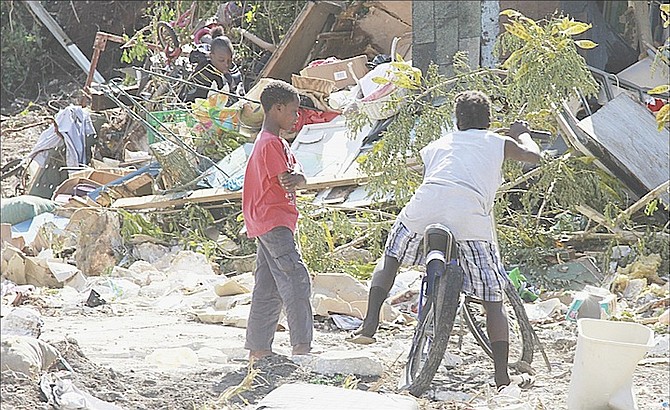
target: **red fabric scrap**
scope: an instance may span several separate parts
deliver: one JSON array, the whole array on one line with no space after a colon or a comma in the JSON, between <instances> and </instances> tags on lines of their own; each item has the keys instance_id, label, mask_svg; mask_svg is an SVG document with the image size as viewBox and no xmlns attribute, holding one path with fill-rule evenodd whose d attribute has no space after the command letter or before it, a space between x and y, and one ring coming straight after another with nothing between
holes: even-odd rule
<instances>
[{"instance_id":1,"label":"red fabric scrap","mask_svg":"<svg viewBox=\"0 0 670 410\"><path fill-rule=\"evenodd\" d=\"M304 125L310 124L330 122L330 121L341 114L334 112L327 112L319 111L303 108L299 108L298 113L298 118L293 128L289 132L299 132Z\"/></svg>"}]
</instances>

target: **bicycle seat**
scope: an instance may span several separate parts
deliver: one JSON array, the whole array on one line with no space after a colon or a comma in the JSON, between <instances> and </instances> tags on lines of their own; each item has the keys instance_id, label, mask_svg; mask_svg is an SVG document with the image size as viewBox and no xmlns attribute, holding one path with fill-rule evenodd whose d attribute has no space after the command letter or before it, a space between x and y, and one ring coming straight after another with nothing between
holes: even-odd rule
<instances>
[{"instance_id":1,"label":"bicycle seat","mask_svg":"<svg viewBox=\"0 0 670 410\"><path fill-rule=\"evenodd\" d=\"M432 251L440 251L444 253L445 259L447 262L458 257L458 249L454 237L450 230L444 225L439 223L435 223L427 226L424 232L424 254L427 255Z\"/></svg>"}]
</instances>

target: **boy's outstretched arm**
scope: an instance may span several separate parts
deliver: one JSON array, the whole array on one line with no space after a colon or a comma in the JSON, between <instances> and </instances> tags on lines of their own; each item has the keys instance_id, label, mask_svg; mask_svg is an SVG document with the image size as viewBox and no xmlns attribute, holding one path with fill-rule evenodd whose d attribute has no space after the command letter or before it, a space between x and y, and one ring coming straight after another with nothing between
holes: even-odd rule
<instances>
[{"instance_id":1,"label":"boy's outstretched arm","mask_svg":"<svg viewBox=\"0 0 670 410\"><path fill-rule=\"evenodd\" d=\"M529 133L530 131L526 122L516 121L510 127L509 135L514 140L506 140L504 150L505 159L509 159L521 161L533 164L539 163L541 158L539 146L532 139Z\"/></svg>"}]
</instances>

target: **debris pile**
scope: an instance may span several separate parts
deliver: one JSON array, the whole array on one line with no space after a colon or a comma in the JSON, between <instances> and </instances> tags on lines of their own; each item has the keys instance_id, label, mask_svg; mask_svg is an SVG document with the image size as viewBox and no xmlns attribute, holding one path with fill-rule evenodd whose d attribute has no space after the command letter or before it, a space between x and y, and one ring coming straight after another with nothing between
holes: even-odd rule
<instances>
[{"instance_id":1,"label":"debris pile","mask_svg":"<svg viewBox=\"0 0 670 410\"><path fill-rule=\"evenodd\" d=\"M411 3L373 1L360 19L362 4L343 6L329 2L307 2L280 44L269 44L238 27L238 33L272 52L251 87L223 90L206 85L207 97L187 102L180 98L180 89L193 86L195 42L174 55L155 44L145 67L133 70L140 80L131 86L115 80L102 81L91 62L82 105L71 104L40 124L43 130L29 154L3 167L2 178L14 177L17 196L2 199L2 267L2 368L39 384L47 403L57 408L70 408L82 402L99 409L119 409L113 398L101 400L71 377L75 372L59 349L41 339L43 319L35 307L65 315L115 315L138 307L158 314L181 316L202 325L246 328L253 286L255 244L246 238L239 211L245 166L264 117L258 97L271 78L283 78L300 90L300 119L286 136L308 180L299 197L303 213L298 235L313 278L312 306L320 330L331 335L358 328L367 309L368 281L390 222L398 210L393 193L372 196L367 187L379 175L367 175L360 164L384 143L393 121L404 121L405 98L414 92L402 83L425 74L412 65ZM575 157L621 187L620 203L596 209L584 202L549 216L546 197L531 215L524 203L501 203L508 213L527 221L557 221L547 229L554 240L532 250L535 264L517 254L509 276L551 357L544 356L547 367L571 364L580 319L635 323L653 330L646 364L666 364L670 308L668 230L670 155L666 127L660 129L646 97L658 81L646 57L617 76L591 67L591 75L602 80L602 104L593 111L581 101L567 101L556 112L557 131L543 145L546 168L522 169L501 191L523 190L524 184L549 169L580 179L579 171L568 166ZM398 376L396 361L408 352L394 337L409 338L417 317L422 271L409 269L400 272L382 310L382 347L351 352L349 345L291 362L304 379L286 380L293 383L320 376L353 375L341 383L350 390L329 386L311 393L315 385L286 384L270 387L258 405L276 406L306 395L338 396L338 400L364 401L387 408L419 408L412 398L375 393L391 374ZM482 408L499 408L490 394L478 402L472 386L482 383L481 371L472 369L476 354L462 350L444 365L462 379L457 383L439 379L430 399L474 402ZM155 367L172 369L193 368L204 356L212 363L231 365L232 359L222 350L181 346L155 349L143 359ZM252 364L226 376L240 384L218 387L220 403L242 402L260 373ZM517 391L509 391L509 405L530 408ZM506 241L536 246L528 236ZM416 139L421 125L412 120L414 134L403 138ZM405 171L412 174L417 167L410 160ZM277 330L289 327L282 316ZM370 391L355 389L359 380ZM123 45L132 47L140 36ZM97 54L105 48L97 41ZM657 102L667 104L666 94Z\"/></svg>"}]
</instances>

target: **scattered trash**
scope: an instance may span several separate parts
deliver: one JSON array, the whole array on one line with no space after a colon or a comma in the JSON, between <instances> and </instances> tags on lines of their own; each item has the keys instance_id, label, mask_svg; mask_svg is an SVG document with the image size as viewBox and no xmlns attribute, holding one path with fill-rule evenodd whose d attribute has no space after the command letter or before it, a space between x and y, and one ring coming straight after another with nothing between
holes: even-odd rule
<instances>
[{"instance_id":1,"label":"scattered trash","mask_svg":"<svg viewBox=\"0 0 670 410\"><path fill-rule=\"evenodd\" d=\"M359 318L347 315L331 314L330 317L334 322L339 329L347 331L351 330L355 330L359 328L363 322L363 320Z\"/></svg>"},{"instance_id":2,"label":"scattered trash","mask_svg":"<svg viewBox=\"0 0 670 410\"><path fill-rule=\"evenodd\" d=\"M63 372L57 373L46 373L40 377L40 389L47 399L48 404L51 404L55 409L66 410L123 410L123 408L111 403L101 400L78 388L70 378L72 374L58 374Z\"/></svg>"},{"instance_id":3,"label":"scattered trash","mask_svg":"<svg viewBox=\"0 0 670 410\"><path fill-rule=\"evenodd\" d=\"M536 300L538 296L529 286L526 277L523 275L518 267L515 267L512 271L508 272L508 276L518 293L521 298L524 302L532 302Z\"/></svg>"},{"instance_id":4,"label":"scattered trash","mask_svg":"<svg viewBox=\"0 0 670 410\"><path fill-rule=\"evenodd\" d=\"M30 336L9 335L7 336L3 335L1 344L0 365L0 370L11 370L25 375L36 380L40 375L44 371L54 364L60 355L56 349L50 345L42 341Z\"/></svg>"},{"instance_id":5,"label":"scattered trash","mask_svg":"<svg viewBox=\"0 0 670 410\"><path fill-rule=\"evenodd\" d=\"M106 303L106 301L100 297L100 294L93 289L91 289L90 293L85 303L86 306L91 307L96 307L102 305Z\"/></svg>"},{"instance_id":6,"label":"scattered trash","mask_svg":"<svg viewBox=\"0 0 670 410\"><path fill-rule=\"evenodd\" d=\"M576 292L572 303L569 307L566 315L566 319L572 321L583 318L607 319L616 313L616 296L605 289L591 286L586 286L582 292Z\"/></svg>"},{"instance_id":7,"label":"scattered trash","mask_svg":"<svg viewBox=\"0 0 670 410\"><path fill-rule=\"evenodd\" d=\"M524 307L528 316L528 319L532 322L542 322L552 317L554 313L558 312L567 307L557 298L552 298L546 300L534 303L524 303Z\"/></svg>"}]
</instances>

